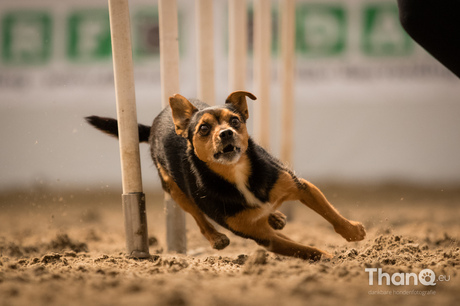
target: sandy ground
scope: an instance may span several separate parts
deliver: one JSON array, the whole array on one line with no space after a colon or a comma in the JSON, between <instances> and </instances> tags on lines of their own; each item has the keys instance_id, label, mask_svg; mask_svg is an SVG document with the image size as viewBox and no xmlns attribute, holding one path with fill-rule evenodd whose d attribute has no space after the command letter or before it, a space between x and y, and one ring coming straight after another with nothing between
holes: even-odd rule
<instances>
[{"instance_id":1,"label":"sandy ground","mask_svg":"<svg viewBox=\"0 0 460 306\"><path fill-rule=\"evenodd\" d=\"M275 255L261 249L253 242L228 234L232 244L223 251L213 250L199 232L192 219L187 219L188 255L171 254L165 251L164 219L161 193L147 192L147 206L152 259L136 260L125 257L120 191L106 189L79 191L50 191L38 189L25 192L13 191L0 194L0 305L288 305L397 305L457 305L460 300L460 221L460 189L422 189L403 187L397 185L375 187L323 185L319 185L330 200L347 218L363 222L368 232L367 239L358 243L348 243L336 234L328 223L311 211L297 203L288 204L292 209L293 218L283 231L294 240L325 249L335 255L333 259L315 263ZM381 276L383 284L378 286L378 268L389 276ZM367 269L374 271L371 286ZM431 268L435 275L419 273ZM424 285L420 279L436 285ZM391 285L385 285L388 277Z\"/></svg>"}]
</instances>

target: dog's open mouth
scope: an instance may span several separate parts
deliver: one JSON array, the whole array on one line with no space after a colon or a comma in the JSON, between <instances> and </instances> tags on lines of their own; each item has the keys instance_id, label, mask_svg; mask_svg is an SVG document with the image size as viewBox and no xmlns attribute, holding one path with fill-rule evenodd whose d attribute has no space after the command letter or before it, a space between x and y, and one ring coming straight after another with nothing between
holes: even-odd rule
<instances>
[{"instance_id":1,"label":"dog's open mouth","mask_svg":"<svg viewBox=\"0 0 460 306\"><path fill-rule=\"evenodd\" d=\"M214 158L219 159L217 158L224 157L231 157L235 154L240 152L241 149L231 144L229 144L225 146L221 151L214 154Z\"/></svg>"}]
</instances>

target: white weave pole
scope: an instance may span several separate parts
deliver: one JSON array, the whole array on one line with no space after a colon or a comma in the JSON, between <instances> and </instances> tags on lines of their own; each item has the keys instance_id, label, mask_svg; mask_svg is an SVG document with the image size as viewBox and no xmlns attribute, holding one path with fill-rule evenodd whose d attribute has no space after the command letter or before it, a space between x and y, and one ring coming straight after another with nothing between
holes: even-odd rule
<instances>
[{"instance_id":1,"label":"white weave pole","mask_svg":"<svg viewBox=\"0 0 460 306\"><path fill-rule=\"evenodd\" d=\"M196 20L197 42L197 52L198 76L197 81L198 83L197 98L211 105L215 104L214 66L214 47L213 14L213 0L196 0L195 14Z\"/></svg>"},{"instance_id":2,"label":"white weave pole","mask_svg":"<svg viewBox=\"0 0 460 306\"><path fill-rule=\"evenodd\" d=\"M122 198L125 224L127 252L130 256L138 258L149 258L147 222L145 207L145 196L143 192L140 163L138 126L137 119L132 58L128 0L108 0L109 10L115 86L117 110L119 140L122 176L123 193Z\"/></svg>"},{"instance_id":3,"label":"white weave pole","mask_svg":"<svg viewBox=\"0 0 460 306\"><path fill-rule=\"evenodd\" d=\"M161 93L163 108L169 104L169 98L175 94L180 93L179 82L179 57L178 34L178 26L177 5L176 0L159 0L159 14L160 46ZM174 202L169 194L165 192L166 228L167 247L169 252L186 253L187 246L185 222L185 212Z\"/></svg>"},{"instance_id":4,"label":"white weave pole","mask_svg":"<svg viewBox=\"0 0 460 306\"><path fill-rule=\"evenodd\" d=\"M270 143L270 92L271 70L271 41L272 29L271 6L271 1L263 0L256 0L254 3L254 74L255 94L258 100L254 105L254 135L257 142L266 149L269 149Z\"/></svg>"},{"instance_id":5,"label":"white weave pole","mask_svg":"<svg viewBox=\"0 0 460 306\"><path fill-rule=\"evenodd\" d=\"M247 90L246 85L246 77L247 59L246 55L247 51L247 11L246 0L229 0L229 46L229 93L238 90Z\"/></svg>"},{"instance_id":6,"label":"white weave pole","mask_svg":"<svg viewBox=\"0 0 460 306\"><path fill-rule=\"evenodd\" d=\"M282 161L292 165L293 159L293 139L294 93L295 42L295 0L281 0L280 4L281 20L280 26L281 58L280 76L281 80L282 123L282 136L280 157Z\"/></svg>"},{"instance_id":7,"label":"white weave pole","mask_svg":"<svg viewBox=\"0 0 460 306\"><path fill-rule=\"evenodd\" d=\"M292 167L293 161L293 136L294 130L293 126L294 108L294 82L295 48L295 0L281 0L279 10L281 15L280 24L280 38L281 64L280 69L282 110L281 113L282 118L281 143L280 159ZM287 205L283 207L282 212L287 216L288 220L292 220L294 216L292 205Z\"/></svg>"}]
</instances>

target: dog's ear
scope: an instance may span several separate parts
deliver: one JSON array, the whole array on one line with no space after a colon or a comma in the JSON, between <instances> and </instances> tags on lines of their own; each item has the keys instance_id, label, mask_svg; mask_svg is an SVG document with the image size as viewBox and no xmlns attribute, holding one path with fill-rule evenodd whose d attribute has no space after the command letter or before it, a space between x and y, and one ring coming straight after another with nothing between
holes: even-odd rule
<instances>
[{"instance_id":1,"label":"dog's ear","mask_svg":"<svg viewBox=\"0 0 460 306\"><path fill-rule=\"evenodd\" d=\"M244 91L235 91L228 96L225 103L228 104L232 104L236 110L242 114L244 116L246 120L249 118L249 114L246 100L246 96L253 100L257 99L252 93Z\"/></svg>"},{"instance_id":2,"label":"dog's ear","mask_svg":"<svg viewBox=\"0 0 460 306\"><path fill-rule=\"evenodd\" d=\"M185 132L190 122L190 120L193 115L198 109L193 105L184 97L178 94L173 95L175 96L169 98L169 103L172 110L172 115L175 126L176 133L180 136L185 136Z\"/></svg>"}]
</instances>

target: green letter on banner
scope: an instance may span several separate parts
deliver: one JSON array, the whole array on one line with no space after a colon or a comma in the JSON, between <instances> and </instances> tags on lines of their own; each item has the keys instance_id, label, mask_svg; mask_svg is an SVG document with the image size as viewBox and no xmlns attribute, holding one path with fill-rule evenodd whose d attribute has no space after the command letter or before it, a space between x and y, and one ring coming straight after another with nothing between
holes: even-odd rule
<instances>
[{"instance_id":1,"label":"green letter on banner","mask_svg":"<svg viewBox=\"0 0 460 306\"><path fill-rule=\"evenodd\" d=\"M51 43L52 31L51 18L48 13L37 11L16 11L8 13L2 18L2 61L8 64L20 65L41 64L45 63L49 60L51 53Z\"/></svg>"},{"instance_id":2,"label":"green letter on banner","mask_svg":"<svg viewBox=\"0 0 460 306\"><path fill-rule=\"evenodd\" d=\"M71 59L79 61L95 61L99 60L110 59L111 53L111 42L109 16L107 10L84 10L82 11L78 11L71 14L68 21L68 37L67 54Z\"/></svg>"},{"instance_id":3,"label":"green letter on banner","mask_svg":"<svg viewBox=\"0 0 460 306\"><path fill-rule=\"evenodd\" d=\"M296 12L296 35L297 49L302 55L314 57L339 55L345 50L347 25L346 22L346 16L344 8L340 5L324 4L309 4L299 3Z\"/></svg>"},{"instance_id":4,"label":"green letter on banner","mask_svg":"<svg viewBox=\"0 0 460 306\"><path fill-rule=\"evenodd\" d=\"M391 3L385 3L381 4L371 4L365 7L363 11L363 31L362 44L363 50L366 54L374 56L399 56L408 55L411 53L413 44L409 36L405 33L400 24L397 6Z\"/></svg>"}]
</instances>

